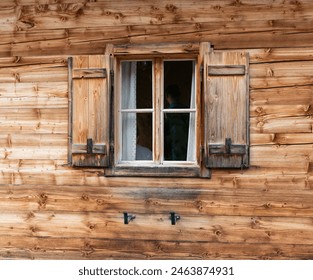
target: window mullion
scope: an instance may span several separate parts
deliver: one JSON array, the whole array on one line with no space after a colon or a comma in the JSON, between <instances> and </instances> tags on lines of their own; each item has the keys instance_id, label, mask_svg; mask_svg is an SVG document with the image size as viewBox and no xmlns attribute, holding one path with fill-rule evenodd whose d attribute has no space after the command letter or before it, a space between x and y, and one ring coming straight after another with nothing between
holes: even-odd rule
<instances>
[{"instance_id":1,"label":"window mullion","mask_svg":"<svg viewBox=\"0 0 313 280\"><path fill-rule=\"evenodd\" d=\"M155 59L154 76L154 124L153 122L154 128L154 159L157 164L160 164L162 160L163 151L163 141L162 136L163 134L162 129L163 131L162 110L162 71L163 73L162 61L159 57Z\"/></svg>"}]
</instances>

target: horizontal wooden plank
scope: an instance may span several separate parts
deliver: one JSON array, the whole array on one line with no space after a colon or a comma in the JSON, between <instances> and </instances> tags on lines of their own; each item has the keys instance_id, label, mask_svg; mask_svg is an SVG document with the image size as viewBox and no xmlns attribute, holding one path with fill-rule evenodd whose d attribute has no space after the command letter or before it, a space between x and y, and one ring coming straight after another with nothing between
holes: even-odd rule
<instances>
[{"instance_id":1,"label":"horizontal wooden plank","mask_svg":"<svg viewBox=\"0 0 313 280\"><path fill-rule=\"evenodd\" d=\"M252 64L258 63L279 62L302 61L312 61L313 59L313 49L312 47L304 48L294 48L291 46L288 48L278 48L256 49L252 49L248 50L249 54L250 62Z\"/></svg>"},{"instance_id":2,"label":"horizontal wooden plank","mask_svg":"<svg viewBox=\"0 0 313 280\"><path fill-rule=\"evenodd\" d=\"M36 147L38 150L42 147L54 147L52 146L58 147L67 146L68 142L68 133L60 134L50 133L42 134L36 133L38 134L32 134L30 133L26 135L22 132L20 133L0 134L0 146L6 148L14 146L15 147Z\"/></svg>"},{"instance_id":3,"label":"horizontal wooden plank","mask_svg":"<svg viewBox=\"0 0 313 280\"><path fill-rule=\"evenodd\" d=\"M272 244L261 243L259 244L234 243L206 242L199 243L193 242L145 241L122 240L89 238L40 238L29 236L22 239L18 237L4 236L0 240L0 259L58 259L62 260L93 259L97 260L110 259L168 259L169 254L172 259L190 259L194 260L213 259L246 259L250 260L255 259L285 259L289 260L310 259L313 250L312 245Z\"/></svg>"},{"instance_id":4,"label":"horizontal wooden plank","mask_svg":"<svg viewBox=\"0 0 313 280\"><path fill-rule=\"evenodd\" d=\"M35 108L56 108L60 109L65 108L63 109L68 108L68 99L67 97L59 98L61 97L56 98L44 97L37 96L35 97L0 97L0 108L2 109L6 108L17 109L30 108L34 109Z\"/></svg>"},{"instance_id":5,"label":"horizontal wooden plank","mask_svg":"<svg viewBox=\"0 0 313 280\"><path fill-rule=\"evenodd\" d=\"M0 147L0 158L5 159L63 159L67 158L67 148L66 146L62 147L56 147L44 148L38 149L34 147L29 147L25 146L27 147L18 147L4 148Z\"/></svg>"},{"instance_id":6,"label":"horizontal wooden plank","mask_svg":"<svg viewBox=\"0 0 313 280\"><path fill-rule=\"evenodd\" d=\"M250 141L251 145L271 145L275 144L282 145L306 144L310 144L313 143L313 133L273 133L269 134L263 133L252 133L250 136Z\"/></svg>"},{"instance_id":7,"label":"horizontal wooden plank","mask_svg":"<svg viewBox=\"0 0 313 280\"><path fill-rule=\"evenodd\" d=\"M66 66L67 64L67 56L22 56L24 57L18 56L14 57L10 56L6 57L4 57L0 58L0 66L3 67L10 67L25 66L29 66L33 65L33 66L46 64L62 66Z\"/></svg>"},{"instance_id":8,"label":"horizontal wooden plank","mask_svg":"<svg viewBox=\"0 0 313 280\"><path fill-rule=\"evenodd\" d=\"M42 82L46 81L51 82L63 82L67 81L67 68L63 67L54 67L52 66L45 69L44 67L36 69L26 69L23 66L22 69L17 69L8 67L4 68L0 68L0 83L20 82L24 83L35 82Z\"/></svg>"},{"instance_id":9,"label":"horizontal wooden plank","mask_svg":"<svg viewBox=\"0 0 313 280\"><path fill-rule=\"evenodd\" d=\"M106 238L110 239L115 238L129 240L130 235L134 239L138 240L181 241L198 241L228 243L242 243L253 244L257 243L280 244L312 244L311 238L313 229L311 218L260 217L222 216L210 216L208 217L193 215L185 217L178 222L175 226L170 225L169 214L139 215L128 225L124 225L121 213L117 213L114 215L109 215L105 213L68 213L44 212L20 213L16 212L14 213L1 213L0 226L0 235L23 236L50 237L58 237L61 233L63 238L87 237L92 238ZM296 240L293 236L297 236Z\"/></svg>"},{"instance_id":10,"label":"horizontal wooden plank","mask_svg":"<svg viewBox=\"0 0 313 280\"><path fill-rule=\"evenodd\" d=\"M199 43L195 43L189 42L191 43L166 43L144 44L140 44L138 45L134 44L114 45L113 52L117 55L129 55L127 54L144 55L171 54L183 53L188 54L192 53L197 54L199 53Z\"/></svg>"},{"instance_id":11,"label":"horizontal wooden plank","mask_svg":"<svg viewBox=\"0 0 313 280\"><path fill-rule=\"evenodd\" d=\"M250 90L250 101L251 105L255 106L268 105L295 105L312 104L312 93L313 89L312 85L302 86L294 86L288 87L287 84L276 88L254 89Z\"/></svg>"},{"instance_id":12,"label":"horizontal wooden plank","mask_svg":"<svg viewBox=\"0 0 313 280\"><path fill-rule=\"evenodd\" d=\"M283 134L290 133L312 133L312 127L313 119L307 116L299 117L281 117L268 119L262 116L260 117L254 117L250 119L250 129L251 133L285 133Z\"/></svg>"},{"instance_id":13,"label":"horizontal wooden plank","mask_svg":"<svg viewBox=\"0 0 313 280\"><path fill-rule=\"evenodd\" d=\"M8 109L2 108L0 116L0 121L4 123L7 121L7 123L22 121L38 121L42 120L46 122L68 122L68 108L50 109L52 108L6 108Z\"/></svg>"},{"instance_id":14,"label":"horizontal wooden plank","mask_svg":"<svg viewBox=\"0 0 313 280\"><path fill-rule=\"evenodd\" d=\"M245 65L227 65L223 66L213 65L209 65L208 68L208 75L211 76L226 76L241 75L245 75Z\"/></svg>"},{"instance_id":15,"label":"horizontal wooden plank","mask_svg":"<svg viewBox=\"0 0 313 280\"><path fill-rule=\"evenodd\" d=\"M66 81L58 82L50 82L48 77L46 81L29 83L21 83L23 82L15 83L11 82L7 83L1 83L0 93L0 97L39 97L37 96L44 97L51 97L49 98L57 97L64 98L68 96L68 85Z\"/></svg>"},{"instance_id":16,"label":"horizontal wooden plank","mask_svg":"<svg viewBox=\"0 0 313 280\"><path fill-rule=\"evenodd\" d=\"M277 77L251 78L250 81L250 87L253 89L258 89L273 88L288 87L303 86L312 85L313 81L313 80L311 76L305 77L298 76L300 77Z\"/></svg>"},{"instance_id":17,"label":"horizontal wooden plank","mask_svg":"<svg viewBox=\"0 0 313 280\"><path fill-rule=\"evenodd\" d=\"M176 188L164 189L150 187L148 191L143 187L121 187L112 189L108 186L94 187L63 186L61 192L58 186L45 186L41 185L36 187L25 186L3 189L0 193L0 212L13 212L17 209L26 212L30 211L79 212L100 212L113 214L128 211L134 214L148 214L169 213L174 211L183 217L192 215L205 216L222 216L226 213L230 216L269 216L292 217L310 217L313 209L312 190L305 190L295 189L289 192L281 183L281 189L276 189L265 191L259 188L231 189L224 188L209 190L201 189ZM38 163L36 168L41 169L46 168ZM26 170L22 163L21 170Z\"/></svg>"},{"instance_id":18,"label":"horizontal wooden plank","mask_svg":"<svg viewBox=\"0 0 313 280\"><path fill-rule=\"evenodd\" d=\"M90 68L86 68L86 69L81 68L79 69L73 69L72 78L75 79L80 79L85 78L83 79L90 78L105 78L107 77L107 73L105 68L103 69L93 68L95 69Z\"/></svg>"},{"instance_id":19,"label":"horizontal wooden plank","mask_svg":"<svg viewBox=\"0 0 313 280\"><path fill-rule=\"evenodd\" d=\"M311 117L313 113L312 107L313 103L313 99L312 102L307 104L281 105L266 105L254 106L250 106L250 116L253 117L262 117L264 121L265 120L272 119L272 118L293 117L300 117L302 116Z\"/></svg>"},{"instance_id":20,"label":"horizontal wooden plank","mask_svg":"<svg viewBox=\"0 0 313 280\"><path fill-rule=\"evenodd\" d=\"M284 62L280 62L261 64L253 64L250 66L249 73L251 78L274 77L285 77L283 78L292 77L311 77L310 73L312 72L313 68L313 61L288 61Z\"/></svg>"}]
</instances>

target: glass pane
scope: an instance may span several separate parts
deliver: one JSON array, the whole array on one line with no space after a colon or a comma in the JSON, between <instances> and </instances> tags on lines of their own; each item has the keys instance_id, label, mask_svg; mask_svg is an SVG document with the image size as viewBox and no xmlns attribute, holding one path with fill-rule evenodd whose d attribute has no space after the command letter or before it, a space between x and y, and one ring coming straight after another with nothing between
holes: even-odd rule
<instances>
[{"instance_id":1,"label":"glass pane","mask_svg":"<svg viewBox=\"0 0 313 280\"><path fill-rule=\"evenodd\" d=\"M164 108L195 108L194 101L192 97L194 94L195 87L194 72L194 61L164 61L164 94L165 92L164 101Z\"/></svg>"},{"instance_id":2,"label":"glass pane","mask_svg":"<svg viewBox=\"0 0 313 280\"><path fill-rule=\"evenodd\" d=\"M195 139L196 141L195 132L195 113L164 113L164 160L175 161L195 161Z\"/></svg>"},{"instance_id":3,"label":"glass pane","mask_svg":"<svg viewBox=\"0 0 313 280\"><path fill-rule=\"evenodd\" d=\"M124 61L121 63L122 73L122 109L127 109L152 108L152 61Z\"/></svg>"},{"instance_id":4,"label":"glass pane","mask_svg":"<svg viewBox=\"0 0 313 280\"><path fill-rule=\"evenodd\" d=\"M153 160L152 147L152 113L122 113L122 161L145 160Z\"/></svg>"}]
</instances>

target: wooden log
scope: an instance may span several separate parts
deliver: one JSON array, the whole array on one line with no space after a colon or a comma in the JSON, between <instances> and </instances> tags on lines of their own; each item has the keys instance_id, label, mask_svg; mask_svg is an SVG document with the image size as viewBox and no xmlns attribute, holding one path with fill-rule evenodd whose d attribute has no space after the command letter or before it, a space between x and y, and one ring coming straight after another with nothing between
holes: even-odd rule
<instances>
[{"instance_id":1,"label":"wooden log","mask_svg":"<svg viewBox=\"0 0 313 280\"><path fill-rule=\"evenodd\" d=\"M56 108L60 109L64 108L64 109L68 108L68 98L58 98L42 97L39 96L35 97L23 97L5 98L7 97L1 98L0 96L0 107L4 109L19 109L28 108L32 109L37 108Z\"/></svg>"},{"instance_id":2,"label":"wooden log","mask_svg":"<svg viewBox=\"0 0 313 280\"><path fill-rule=\"evenodd\" d=\"M42 148L41 149L26 147L14 147L10 148L0 148L0 152L1 158L6 159L63 159L67 158L67 147L62 147L64 148L59 147Z\"/></svg>"},{"instance_id":3,"label":"wooden log","mask_svg":"<svg viewBox=\"0 0 313 280\"><path fill-rule=\"evenodd\" d=\"M313 59L313 50L311 47L305 48L295 48L289 47L291 48L278 48L256 49L252 49L248 50L249 54L250 62L252 64L258 63L279 62L302 61L312 61Z\"/></svg>"},{"instance_id":4,"label":"wooden log","mask_svg":"<svg viewBox=\"0 0 313 280\"><path fill-rule=\"evenodd\" d=\"M56 97L64 98L68 97L68 85L64 81L60 82L49 82L49 77L46 82L22 83L1 83L0 97L31 97L38 96L43 97L58 98Z\"/></svg>"},{"instance_id":5,"label":"wooden log","mask_svg":"<svg viewBox=\"0 0 313 280\"><path fill-rule=\"evenodd\" d=\"M147 214L156 215L160 213L169 213L175 210L179 214L185 216L193 215L202 216L223 216L226 212L230 216L269 216L292 217L310 217L313 209L312 198L312 190L287 189L281 184L281 190L277 189L265 191L261 189L246 188L237 190L224 188L217 190L173 189L160 190L156 188L152 188L148 191L144 192L144 188L118 188L112 191L109 187L97 188L79 188L76 186L62 186L62 192L59 187L45 186L41 186L30 188L24 186L7 189L0 192L0 208L1 212L13 212L17 209L26 213L30 211L79 212L102 212L108 214L124 213L127 209L131 209L132 213L143 215ZM49 171L38 164L36 168L42 172ZM20 166L22 170L26 170L24 166ZM289 193L283 196L282 193Z\"/></svg>"},{"instance_id":6,"label":"wooden log","mask_svg":"<svg viewBox=\"0 0 313 280\"><path fill-rule=\"evenodd\" d=\"M250 119L250 131L253 133L284 133L282 134L291 133L312 133L312 126L313 120L309 117L305 116L303 117L291 117L267 119L263 117L256 117Z\"/></svg>"},{"instance_id":7,"label":"wooden log","mask_svg":"<svg viewBox=\"0 0 313 280\"><path fill-rule=\"evenodd\" d=\"M231 243L227 244L216 242L204 242L200 243L192 242L145 241L137 240L123 240L87 238L47 238L25 237L23 239L16 237L6 236L0 239L0 259L75 259L91 259L115 259L168 259L169 254L172 259L191 259L195 260L212 259L274 259L297 259L310 259L313 249L311 245L298 245L286 244L282 245L274 244L259 244Z\"/></svg>"},{"instance_id":8,"label":"wooden log","mask_svg":"<svg viewBox=\"0 0 313 280\"><path fill-rule=\"evenodd\" d=\"M290 87L303 86L307 86L312 85L312 77L304 77L298 76L300 77L271 77L251 78L250 81L250 87L253 89L260 89L273 88Z\"/></svg>"},{"instance_id":9,"label":"wooden log","mask_svg":"<svg viewBox=\"0 0 313 280\"><path fill-rule=\"evenodd\" d=\"M250 116L253 117L262 117L263 120L266 121L271 119L287 117L299 117L304 116L309 118L313 115L313 111L312 109L313 101L312 104L310 103L300 105L296 104L292 105L268 105L254 106L250 106Z\"/></svg>"},{"instance_id":10,"label":"wooden log","mask_svg":"<svg viewBox=\"0 0 313 280\"><path fill-rule=\"evenodd\" d=\"M275 88L255 89L250 90L250 101L251 105L255 106L260 105L291 105L312 104L312 97L311 95L313 88L310 84L307 86L290 86L292 87L284 86Z\"/></svg>"},{"instance_id":11,"label":"wooden log","mask_svg":"<svg viewBox=\"0 0 313 280\"><path fill-rule=\"evenodd\" d=\"M283 78L292 77L310 77L310 73L313 68L313 61L287 61L285 62L280 62L261 64L252 64L249 71L251 79L255 78L274 77L285 77Z\"/></svg>"},{"instance_id":12,"label":"wooden log","mask_svg":"<svg viewBox=\"0 0 313 280\"><path fill-rule=\"evenodd\" d=\"M273 133L269 134L263 133L253 133L250 135L251 145L288 145L309 144L313 143L313 133Z\"/></svg>"},{"instance_id":13,"label":"wooden log","mask_svg":"<svg viewBox=\"0 0 313 280\"><path fill-rule=\"evenodd\" d=\"M24 133L12 133L8 134L0 134L0 146L5 148L9 148L13 146L16 147L35 147L38 149L41 147L49 147L53 146L58 147L63 146L64 148L67 144L67 140L68 134L53 134L49 133L43 134L36 133L38 134L29 134L25 135Z\"/></svg>"},{"instance_id":14,"label":"wooden log","mask_svg":"<svg viewBox=\"0 0 313 280\"><path fill-rule=\"evenodd\" d=\"M42 82L46 81L53 82L61 82L67 80L67 68L63 67L49 67L45 69L44 67L27 71L24 67L21 69L14 69L10 68L8 69L4 68L0 68L0 81L5 83L9 82L20 82L24 83L35 82Z\"/></svg>"},{"instance_id":15,"label":"wooden log","mask_svg":"<svg viewBox=\"0 0 313 280\"><path fill-rule=\"evenodd\" d=\"M57 237L61 235L63 238L84 237L113 239L128 239L145 240L190 241L191 239L195 242L203 241L210 242L233 243L242 243L253 244L257 243L278 244L312 244L311 238L313 229L311 218L279 217L261 217L221 216L213 216L207 217L194 215L186 216L174 226L170 224L169 215L161 213L157 215L138 215L134 221L128 225L124 225L120 214L113 215L102 213L92 213L94 214L66 212L61 213L51 212L33 212L30 214L14 212L16 213L2 213L0 221L0 235L48 237ZM160 231L160 235L155 233ZM294 236L298 237L296 240Z\"/></svg>"}]
</instances>

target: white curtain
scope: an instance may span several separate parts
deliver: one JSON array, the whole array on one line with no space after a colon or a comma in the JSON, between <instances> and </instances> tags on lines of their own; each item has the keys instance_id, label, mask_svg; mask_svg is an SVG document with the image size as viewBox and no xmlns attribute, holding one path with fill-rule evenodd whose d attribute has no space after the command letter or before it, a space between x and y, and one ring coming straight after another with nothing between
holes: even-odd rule
<instances>
[{"instance_id":1,"label":"white curtain","mask_svg":"<svg viewBox=\"0 0 313 280\"><path fill-rule=\"evenodd\" d=\"M195 113L190 113L189 122L188 144L187 149L187 161L195 161L195 117ZM193 109L195 108L195 62L193 62L192 67L193 67L192 76L191 87L191 91L190 108Z\"/></svg>"},{"instance_id":2,"label":"white curtain","mask_svg":"<svg viewBox=\"0 0 313 280\"><path fill-rule=\"evenodd\" d=\"M127 161L135 160L136 156L136 138L137 130L136 117L136 113L122 113L122 160ZM136 72L137 62L123 62L122 65L122 109L136 109Z\"/></svg>"}]
</instances>

